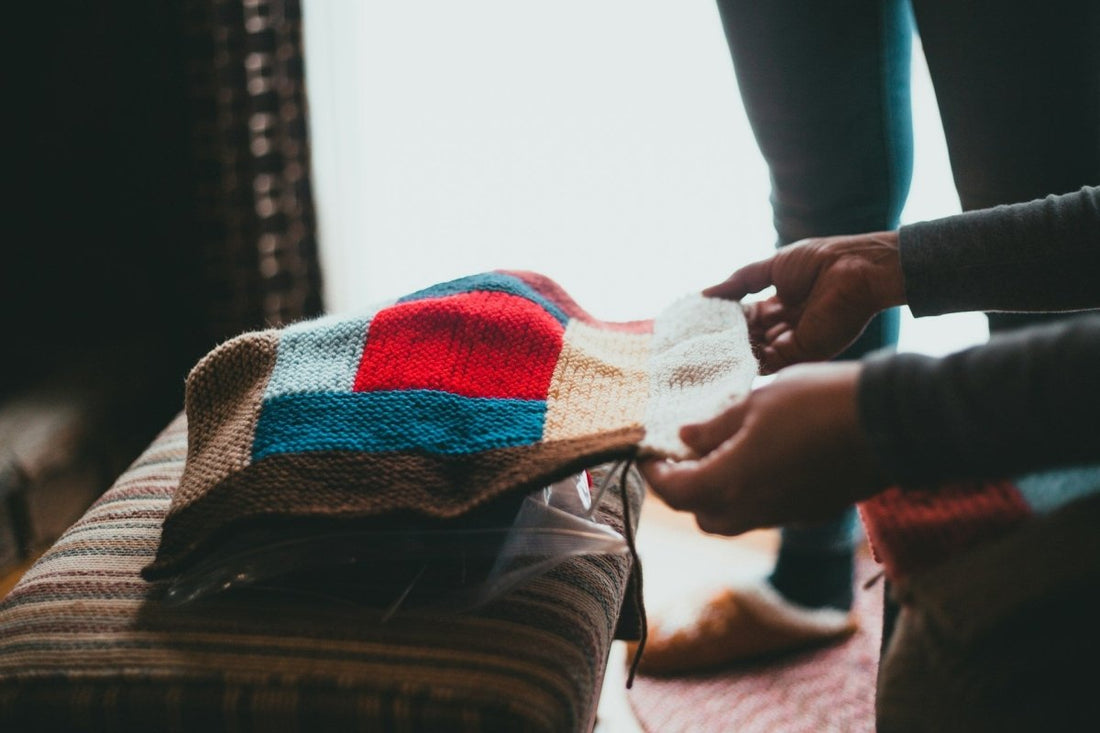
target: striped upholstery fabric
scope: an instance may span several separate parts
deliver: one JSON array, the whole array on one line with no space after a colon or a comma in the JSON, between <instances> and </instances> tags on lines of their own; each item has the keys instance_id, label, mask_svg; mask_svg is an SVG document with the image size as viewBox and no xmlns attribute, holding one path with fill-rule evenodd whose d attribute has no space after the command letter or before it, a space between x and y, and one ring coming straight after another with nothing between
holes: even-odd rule
<instances>
[{"instance_id":1,"label":"striped upholstery fabric","mask_svg":"<svg viewBox=\"0 0 1100 733\"><path fill-rule=\"evenodd\" d=\"M473 614L458 616L409 611L380 624L374 611L315 598L298 598L253 591L189 607L169 607L158 602L159 585L146 583L138 573L154 556L162 522L180 478L186 453L186 422L180 415L92 508L33 566L0 605L0 720L4 731L57 730L152 731L283 730L566 731L591 729L607 657L628 583L631 562L627 556L587 556L573 559ZM622 505L610 490L601 513L603 520L622 529ZM631 517L636 517L644 490L635 472L630 476Z\"/></svg>"}]
</instances>

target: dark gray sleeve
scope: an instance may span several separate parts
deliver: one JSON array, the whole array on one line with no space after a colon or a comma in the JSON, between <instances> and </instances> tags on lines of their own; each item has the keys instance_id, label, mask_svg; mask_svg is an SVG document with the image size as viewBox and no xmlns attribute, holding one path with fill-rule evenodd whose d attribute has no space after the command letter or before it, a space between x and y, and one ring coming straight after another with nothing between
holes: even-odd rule
<instances>
[{"instance_id":1,"label":"dark gray sleeve","mask_svg":"<svg viewBox=\"0 0 1100 733\"><path fill-rule=\"evenodd\" d=\"M1008 333L982 345L940 359L912 354L896 354L869 358L863 370L858 395L861 420L890 479L900 485L912 488L960 478L1000 478L1049 467L1100 462L1100 315L1089 314L1067 318L1065 322Z\"/></svg>"},{"instance_id":2,"label":"dark gray sleeve","mask_svg":"<svg viewBox=\"0 0 1100 733\"><path fill-rule=\"evenodd\" d=\"M1061 311L1100 308L1100 187L1087 187L1078 192L1009 206L1001 206L901 227L899 244L908 304L915 317L967 311Z\"/></svg>"}]
</instances>

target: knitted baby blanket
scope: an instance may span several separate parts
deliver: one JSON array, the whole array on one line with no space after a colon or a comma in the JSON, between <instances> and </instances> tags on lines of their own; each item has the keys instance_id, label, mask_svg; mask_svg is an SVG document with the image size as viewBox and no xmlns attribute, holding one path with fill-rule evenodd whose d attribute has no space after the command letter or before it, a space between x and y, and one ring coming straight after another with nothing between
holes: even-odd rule
<instances>
[{"instance_id":1,"label":"knitted baby blanket","mask_svg":"<svg viewBox=\"0 0 1100 733\"><path fill-rule=\"evenodd\" d=\"M683 297L650 321L611 323L593 319L550 279L536 273L496 271L442 283L354 316L329 316L284 328L244 334L219 346L198 363L187 379L188 454L183 475L165 520L157 557L142 573L151 580L175 575L243 527L276 526L305 518L349 522L389 516L444 520L462 517L503 496L524 493L601 462L638 455L686 457L689 451L677 436L681 425L710 417L747 392L757 370L740 304L696 295Z\"/></svg>"}]
</instances>

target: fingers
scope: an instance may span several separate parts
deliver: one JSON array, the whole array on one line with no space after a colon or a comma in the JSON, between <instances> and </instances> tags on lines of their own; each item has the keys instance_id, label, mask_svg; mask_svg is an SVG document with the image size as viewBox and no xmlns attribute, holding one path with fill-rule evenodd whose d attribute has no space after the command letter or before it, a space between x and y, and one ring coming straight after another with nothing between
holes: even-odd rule
<instances>
[{"instance_id":1,"label":"fingers","mask_svg":"<svg viewBox=\"0 0 1100 733\"><path fill-rule=\"evenodd\" d=\"M726 490L737 485L735 440L720 443L721 449L708 452L695 460L669 461L650 461L643 466L643 473L654 489L673 508L693 511L721 509L728 499Z\"/></svg>"},{"instance_id":2,"label":"fingers","mask_svg":"<svg viewBox=\"0 0 1100 733\"><path fill-rule=\"evenodd\" d=\"M795 328L801 316L800 309L788 307L776 298L770 298L765 300L747 304L745 309L750 339L754 354L760 366L762 374L770 374L788 365L792 356L789 349L784 342L778 350L773 342ZM784 337L785 342L789 337Z\"/></svg>"},{"instance_id":3,"label":"fingers","mask_svg":"<svg viewBox=\"0 0 1100 733\"><path fill-rule=\"evenodd\" d=\"M700 423L685 425L680 432L680 437L697 455L704 456L710 453L737 433L743 423L746 412L746 400L741 400L726 410L707 421Z\"/></svg>"},{"instance_id":4,"label":"fingers","mask_svg":"<svg viewBox=\"0 0 1100 733\"><path fill-rule=\"evenodd\" d=\"M761 336L756 338L753 344L754 354L759 364L761 374L772 374L793 364L808 360L806 354L799 348L796 333L788 323L779 323L771 328Z\"/></svg>"},{"instance_id":5,"label":"fingers","mask_svg":"<svg viewBox=\"0 0 1100 733\"><path fill-rule=\"evenodd\" d=\"M766 336L765 345L776 354L774 361L786 364L828 360L840 354L858 338L865 328L869 319L862 312L848 313L840 306L814 310L814 314L805 314L794 328L784 330L776 325ZM829 315L822 316L823 311Z\"/></svg>"},{"instance_id":6,"label":"fingers","mask_svg":"<svg viewBox=\"0 0 1100 733\"><path fill-rule=\"evenodd\" d=\"M795 328L784 328L777 326L768 332L765 346L759 358L770 371L777 371L791 365L809 362L824 361L837 355L855 339L822 330L815 333L810 331L809 324L801 323ZM811 338L805 337L808 332L812 334Z\"/></svg>"},{"instance_id":7,"label":"fingers","mask_svg":"<svg viewBox=\"0 0 1100 733\"><path fill-rule=\"evenodd\" d=\"M759 364L759 371L761 375L771 375L776 373L789 366L793 363L778 351L772 347L763 347L757 351L757 357Z\"/></svg>"},{"instance_id":8,"label":"fingers","mask_svg":"<svg viewBox=\"0 0 1100 733\"><path fill-rule=\"evenodd\" d=\"M754 354L759 364L761 374L772 374L792 365L807 362L823 360L833 355L832 353L823 353L806 348L799 337L799 330L785 323L780 323L768 330L765 335L753 344Z\"/></svg>"},{"instance_id":9,"label":"fingers","mask_svg":"<svg viewBox=\"0 0 1100 733\"><path fill-rule=\"evenodd\" d=\"M823 358L817 354L807 350L799 340L797 331L788 330L777 335L770 343L771 358L777 370L792 364L818 360Z\"/></svg>"},{"instance_id":10,"label":"fingers","mask_svg":"<svg viewBox=\"0 0 1100 733\"><path fill-rule=\"evenodd\" d=\"M751 315L754 327L767 329L781 322L789 322L797 318L798 311L776 297L772 297L767 299L749 304L747 309Z\"/></svg>"},{"instance_id":11,"label":"fingers","mask_svg":"<svg viewBox=\"0 0 1100 733\"><path fill-rule=\"evenodd\" d=\"M772 257L744 266L732 274L727 280L704 290L703 295L709 297L715 297L733 300L739 300L751 293L758 292L772 285L771 269L772 265Z\"/></svg>"},{"instance_id":12,"label":"fingers","mask_svg":"<svg viewBox=\"0 0 1100 733\"><path fill-rule=\"evenodd\" d=\"M751 528L740 522L734 521L724 514L720 514L695 513L696 523L700 530L706 533L727 536L733 536L741 534Z\"/></svg>"},{"instance_id":13,"label":"fingers","mask_svg":"<svg viewBox=\"0 0 1100 733\"><path fill-rule=\"evenodd\" d=\"M764 335L764 338L767 343L773 344L782 336L790 334L791 330L790 324L785 322L781 322L776 324L767 330Z\"/></svg>"},{"instance_id":14,"label":"fingers","mask_svg":"<svg viewBox=\"0 0 1100 733\"><path fill-rule=\"evenodd\" d=\"M764 300L743 304L743 310L750 333L758 338L762 338L765 332L779 323L788 322L797 317L797 313L776 299L771 298Z\"/></svg>"},{"instance_id":15,"label":"fingers","mask_svg":"<svg viewBox=\"0 0 1100 733\"><path fill-rule=\"evenodd\" d=\"M689 460L673 462L668 460L655 459L640 463L640 471L654 491L672 508L684 511L694 511L704 505L714 503L701 476L703 460Z\"/></svg>"},{"instance_id":16,"label":"fingers","mask_svg":"<svg viewBox=\"0 0 1100 733\"><path fill-rule=\"evenodd\" d=\"M724 510L725 501L704 461L688 461L674 462L658 459L653 459L640 464L640 470L652 489L673 509L692 512L700 529L711 534L735 535L752 528L731 518Z\"/></svg>"}]
</instances>

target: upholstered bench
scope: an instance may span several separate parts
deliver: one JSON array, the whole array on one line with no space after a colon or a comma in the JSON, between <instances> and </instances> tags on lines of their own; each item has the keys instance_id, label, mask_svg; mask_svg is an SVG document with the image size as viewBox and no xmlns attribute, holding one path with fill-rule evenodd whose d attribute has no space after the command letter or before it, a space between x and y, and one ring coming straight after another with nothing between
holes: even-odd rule
<instances>
[{"instance_id":1,"label":"upholstered bench","mask_svg":"<svg viewBox=\"0 0 1100 733\"><path fill-rule=\"evenodd\" d=\"M183 416L174 421L99 501L48 550L0 604L0 730L218 731L355 730L585 731L592 728L607 659L627 593L631 559L625 555L588 555L574 558L475 612L459 615L425 611L401 613L381 623L380 613L352 603L258 592L235 592L198 605L174 607L160 601L162 587L144 581L139 573L156 552L162 521L183 469L188 439ZM617 491L606 492L600 518L621 530L623 510ZM632 472L629 493L635 518L645 489ZM619 635L627 639L636 631L636 620L625 617Z\"/></svg>"}]
</instances>

